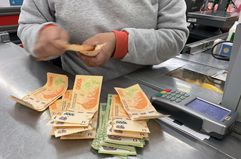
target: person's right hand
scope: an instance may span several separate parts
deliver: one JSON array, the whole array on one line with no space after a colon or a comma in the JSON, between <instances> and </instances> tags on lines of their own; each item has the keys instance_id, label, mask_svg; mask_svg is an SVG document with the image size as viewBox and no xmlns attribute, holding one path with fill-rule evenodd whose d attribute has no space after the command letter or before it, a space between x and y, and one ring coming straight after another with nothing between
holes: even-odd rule
<instances>
[{"instance_id":1,"label":"person's right hand","mask_svg":"<svg viewBox=\"0 0 241 159\"><path fill-rule=\"evenodd\" d=\"M68 34L64 29L60 27L55 25L50 25L52 26L49 26L40 30L36 43L34 49L35 57L39 60L45 60L53 56L58 56L62 55L65 51L65 45L68 44L69 39L69 35Z\"/></svg>"}]
</instances>

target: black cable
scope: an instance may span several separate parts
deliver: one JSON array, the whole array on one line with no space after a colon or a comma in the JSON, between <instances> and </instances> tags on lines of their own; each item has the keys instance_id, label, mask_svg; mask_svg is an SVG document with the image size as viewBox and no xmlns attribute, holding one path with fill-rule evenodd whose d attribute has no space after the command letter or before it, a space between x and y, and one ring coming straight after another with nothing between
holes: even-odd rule
<instances>
[{"instance_id":1,"label":"black cable","mask_svg":"<svg viewBox=\"0 0 241 159\"><path fill-rule=\"evenodd\" d=\"M211 55L215 58L221 60L228 61L231 59L229 57L216 54L214 54L214 50L217 45L227 42L231 43L233 42L227 41L222 41L217 43L212 47L211 51Z\"/></svg>"}]
</instances>

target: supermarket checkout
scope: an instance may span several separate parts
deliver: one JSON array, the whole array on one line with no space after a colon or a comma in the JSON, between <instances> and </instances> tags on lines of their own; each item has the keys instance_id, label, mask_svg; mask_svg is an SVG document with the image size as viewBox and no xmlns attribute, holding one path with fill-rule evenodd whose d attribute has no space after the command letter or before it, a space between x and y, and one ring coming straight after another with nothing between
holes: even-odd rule
<instances>
[{"instance_id":1,"label":"supermarket checkout","mask_svg":"<svg viewBox=\"0 0 241 159\"><path fill-rule=\"evenodd\" d=\"M144 0L132 2L114 2L110 1L94 2L78 2L74 0L70 2L45 0L41 1L31 0L24 0L19 19L18 35L22 42L24 49L10 42L7 32L0 32L0 51L1 55L0 82L1 95L0 102L0 133L3 138L0 147L0 158L92 158L159 158L189 158L206 159L240 158L241 152L239 153L241 128L240 83L240 65L237 61L241 58L240 42L241 28L240 21L236 21L227 33L211 38L185 45L189 33L186 22L186 7L184 1L172 1ZM228 12L239 11L238 1L206 1L200 2L186 1L188 11L195 11L197 5L202 8L197 9L198 16L197 21L190 19L190 14L187 19L193 26L204 25L198 18L211 12L215 22L220 20L217 15L221 8L227 13L222 24L228 26L238 18ZM56 59L61 59L62 67L57 67L50 62ZM18 0L12 0L11 4L20 4ZM179 55L184 46L183 54Z\"/></svg>"}]
</instances>

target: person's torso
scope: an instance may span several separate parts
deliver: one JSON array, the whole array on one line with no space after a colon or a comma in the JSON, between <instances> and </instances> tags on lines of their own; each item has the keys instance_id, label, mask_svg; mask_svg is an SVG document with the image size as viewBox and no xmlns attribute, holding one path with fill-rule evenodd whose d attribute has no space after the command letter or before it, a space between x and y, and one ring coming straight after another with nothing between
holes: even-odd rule
<instances>
[{"instance_id":1,"label":"person's torso","mask_svg":"<svg viewBox=\"0 0 241 159\"><path fill-rule=\"evenodd\" d=\"M57 24L58 23L68 31L71 37L71 41L76 42L82 42L87 38L97 33L110 31L115 30L119 30L123 28L141 28L150 29L156 28L157 22L158 4L158 0L82 0L84 1L76 0L53 0L52 4L53 4L51 9L55 11L55 16Z\"/></svg>"},{"instance_id":2,"label":"person's torso","mask_svg":"<svg viewBox=\"0 0 241 159\"><path fill-rule=\"evenodd\" d=\"M107 32L114 30L120 30L124 28L156 29L158 12L158 3L160 3L160 0L82 0L84 1L76 0L49 0L52 8L50 8L55 16L56 22L66 29L70 35L70 41L73 43L81 43L90 37L98 33ZM95 68L88 67L81 61L77 57L77 56L71 53L66 53L62 58L63 68L69 72L75 74L96 74L105 76L107 80L108 79L114 78L133 71L143 66L141 66L112 59L107 63L104 66Z\"/></svg>"}]
</instances>

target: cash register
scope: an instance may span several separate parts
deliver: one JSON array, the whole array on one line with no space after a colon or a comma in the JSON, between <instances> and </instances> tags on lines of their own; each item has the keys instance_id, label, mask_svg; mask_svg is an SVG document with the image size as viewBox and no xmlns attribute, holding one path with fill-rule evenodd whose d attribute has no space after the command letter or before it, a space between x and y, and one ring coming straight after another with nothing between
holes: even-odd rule
<instances>
[{"instance_id":1,"label":"cash register","mask_svg":"<svg viewBox=\"0 0 241 159\"><path fill-rule=\"evenodd\" d=\"M223 99L222 97L222 102L218 105L205 100L193 94L181 91L174 88L169 88L163 89L158 93L151 98L152 103L159 112L170 115L174 119L178 122L193 129L204 133L219 139L221 139L230 132L234 132L241 135L241 68L241 44L241 24L238 24L236 31L235 36L229 67L227 79L225 85Z\"/></svg>"}]
</instances>

